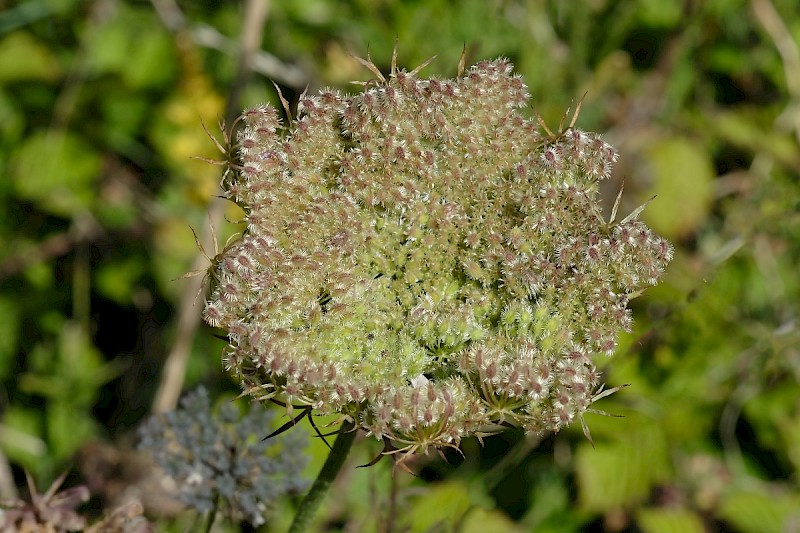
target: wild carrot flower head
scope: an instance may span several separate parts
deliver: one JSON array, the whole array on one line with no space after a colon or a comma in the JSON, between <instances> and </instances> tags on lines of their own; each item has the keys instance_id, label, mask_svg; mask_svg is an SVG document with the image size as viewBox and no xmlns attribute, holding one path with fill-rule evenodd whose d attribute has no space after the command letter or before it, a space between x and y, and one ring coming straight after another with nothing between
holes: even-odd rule
<instances>
[{"instance_id":1,"label":"wild carrot flower head","mask_svg":"<svg viewBox=\"0 0 800 533\"><path fill-rule=\"evenodd\" d=\"M265 106L245 111L237 147L241 166L223 182L229 198L245 210L247 229L222 255L215 268L216 283L203 314L207 322L228 332L225 363L253 397L312 407L321 414L340 413L376 437L389 439L410 452L457 444L461 438L507 422L533 432L559 430L587 410L600 384L592 357L613 352L619 331L631 328L628 299L658 279L672 252L670 245L635 218L609 223L599 213L598 182L607 176L618 153L597 135L571 128L557 134L540 133L538 123L521 113L528 100L527 87L503 59L478 63L454 79L422 79L401 69L366 85L362 94L344 95L330 88L300 99L297 119L283 127L275 109Z\"/></svg>"}]
</instances>

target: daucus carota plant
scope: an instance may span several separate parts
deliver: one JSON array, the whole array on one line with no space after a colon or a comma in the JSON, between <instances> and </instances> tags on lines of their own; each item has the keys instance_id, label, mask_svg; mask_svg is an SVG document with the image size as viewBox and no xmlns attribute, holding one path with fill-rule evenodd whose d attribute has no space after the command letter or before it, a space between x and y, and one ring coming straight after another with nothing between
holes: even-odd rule
<instances>
[{"instance_id":1,"label":"daucus carota plant","mask_svg":"<svg viewBox=\"0 0 800 533\"><path fill-rule=\"evenodd\" d=\"M236 146L240 160L223 179L225 194L245 211L246 231L220 255L213 272L213 286L203 314L207 322L228 332L224 363L253 398L312 408L320 414L339 414L354 425L408 453L458 444L463 437L496 430L501 423L519 426L530 432L556 431L583 416L601 387L592 357L613 352L619 332L631 328L628 300L659 279L673 249L633 215L621 221L605 220L600 212L598 182L609 175L617 151L597 135L569 127L554 134L523 114L529 96L524 82L503 59L478 63L451 80L425 79L394 67L387 78L368 62L377 77L355 96L328 90L299 99L297 118L283 125L275 108L264 106L245 111Z\"/></svg>"}]
</instances>

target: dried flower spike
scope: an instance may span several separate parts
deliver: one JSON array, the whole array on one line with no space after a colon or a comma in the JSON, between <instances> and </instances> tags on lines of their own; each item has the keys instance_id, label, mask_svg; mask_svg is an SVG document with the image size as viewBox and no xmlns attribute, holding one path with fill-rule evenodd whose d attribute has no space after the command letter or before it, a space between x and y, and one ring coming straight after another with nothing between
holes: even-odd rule
<instances>
[{"instance_id":1,"label":"dried flower spike","mask_svg":"<svg viewBox=\"0 0 800 533\"><path fill-rule=\"evenodd\" d=\"M86 519L75 510L88 501L90 496L88 487L80 486L59 490L66 478L66 471L56 479L45 493L41 494L37 491L34 481L30 474L26 472L27 483L31 501L13 500L0 502L0 532L32 532L39 531L57 533L81 530L86 526Z\"/></svg>"}]
</instances>

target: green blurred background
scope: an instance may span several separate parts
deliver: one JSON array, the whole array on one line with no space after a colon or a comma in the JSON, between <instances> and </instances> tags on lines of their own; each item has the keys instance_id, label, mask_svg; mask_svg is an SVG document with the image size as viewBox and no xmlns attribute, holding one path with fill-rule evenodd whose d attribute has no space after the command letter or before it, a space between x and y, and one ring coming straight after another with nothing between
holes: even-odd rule
<instances>
[{"instance_id":1,"label":"green blurred background","mask_svg":"<svg viewBox=\"0 0 800 533\"><path fill-rule=\"evenodd\" d=\"M387 71L397 38L399 64L410 69L438 54L422 74L453 77L464 46L468 62L508 56L530 86L532 108L552 127L585 94L577 127L600 132L622 155L604 190L608 212L624 180L623 215L657 194L642 216L647 223L674 242L677 252L663 283L634 302L635 332L625 336L615 357L600 362L609 386L631 384L596 407L619 417L587 415L595 447L576 428L539 438L513 432L464 445L463 452L417 459L410 466L419 477L393 471L389 459L368 469L346 469L317 522L320 530L375 531L505 531L800 532L800 333L797 322L800 294L800 20L795 0L418 0L337 0L202 2L187 0L0 0L0 451L0 490L5 498L23 487L26 468L43 488L67 468L71 483L89 483L95 496L87 513L113 507L124 488L140 482L126 470L135 428L148 413L172 409L180 393L201 383L227 399L237 390L219 363L222 342L199 323L201 275L181 277L204 268L235 230L239 212L216 196L222 168L197 158L224 160L202 124L225 146L224 134L241 108L267 101L281 108L273 81L291 103L303 90L329 85L357 91L349 82L372 76L350 54L367 55ZM267 531L285 528L296 501L278 502ZM364 440L352 455L353 466L367 462L381 450L380 442ZM314 439L310 476L319 468L326 448ZM181 518L153 515L160 529L181 528Z\"/></svg>"}]
</instances>

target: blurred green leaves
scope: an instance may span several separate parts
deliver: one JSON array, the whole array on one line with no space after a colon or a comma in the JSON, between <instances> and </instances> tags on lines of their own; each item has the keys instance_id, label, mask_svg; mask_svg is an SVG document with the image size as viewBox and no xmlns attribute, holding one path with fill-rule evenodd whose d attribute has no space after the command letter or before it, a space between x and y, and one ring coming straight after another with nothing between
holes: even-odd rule
<instances>
[{"instance_id":1,"label":"blurred green leaves","mask_svg":"<svg viewBox=\"0 0 800 533\"><path fill-rule=\"evenodd\" d=\"M127 88L137 92L162 88L175 81L178 71L178 66L173 39L164 28L154 24L153 14L150 10L121 3L115 16L105 23L87 28L86 41L84 45L87 52L88 75L92 77L109 76L118 76L120 80Z\"/></svg>"},{"instance_id":2,"label":"blurred green leaves","mask_svg":"<svg viewBox=\"0 0 800 533\"><path fill-rule=\"evenodd\" d=\"M103 384L117 376L124 368L124 364L120 361L104 363L102 357L88 341L86 334L80 325L73 322L62 323L54 344L46 343L37 344L30 354L30 371L21 375L19 383L21 390L26 393L53 400L57 403L86 408L92 406L96 400L97 390Z\"/></svg>"},{"instance_id":3,"label":"blurred green leaves","mask_svg":"<svg viewBox=\"0 0 800 533\"><path fill-rule=\"evenodd\" d=\"M120 358L107 363L90 342L83 327L74 321L64 321L57 315L52 313L42 321L42 325L52 336L33 345L27 357L27 370L18 377L19 390L30 397L39 410L32 410L22 407L9 408L4 424L19 438L3 440L3 451L10 457L34 471L52 473L82 445L100 432L91 410L97 401L100 387L123 373L128 363ZM29 447L30 442L48 443L46 449L42 446Z\"/></svg>"}]
</instances>

